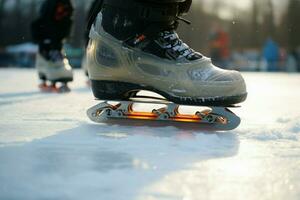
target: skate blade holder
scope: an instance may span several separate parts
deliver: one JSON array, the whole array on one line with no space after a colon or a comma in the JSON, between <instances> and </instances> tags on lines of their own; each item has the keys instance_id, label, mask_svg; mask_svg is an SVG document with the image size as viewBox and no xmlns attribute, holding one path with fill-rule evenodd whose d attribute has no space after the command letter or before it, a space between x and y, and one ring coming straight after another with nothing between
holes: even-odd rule
<instances>
[{"instance_id":1,"label":"skate blade holder","mask_svg":"<svg viewBox=\"0 0 300 200\"><path fill-rule=\"evenodd\" d=\"M67 93L71 91L72 90L68 87L67 83L61 83L58 85L57 86L57 82L49 84L50 83L44 82L42 83L38 86L42 92L51 93Z\"/></svg>"},{"instance_id":2,"label":"skate blade holder","mask_svg":"<svg viewBox=\"0 0 300 200\"><path fill-rule=\"evenodd\" d=\"M110 120L146 120L150 121L171 122L191 124L196 124L200 127L204 125L211 129L222 130L230 130L234 129L239 126L241 121L239 117L226 107L206 107L194 106L184 105L180 105L165 101L164 102L152 101L105 101L87 110L87 114L90 119L95 122L100 123L104 123ZM152 111L137 111L133 106L137 104L140 104L142 108L146 103L149 107L149 104L157 105L159 109L152 109ZM192 108L203 109L201 111L197 111L191 114L183 114L179 111L181 107L188 107ZM233 107L238 107L236 106L230 106Z\"/></svg>"}]
</instances>

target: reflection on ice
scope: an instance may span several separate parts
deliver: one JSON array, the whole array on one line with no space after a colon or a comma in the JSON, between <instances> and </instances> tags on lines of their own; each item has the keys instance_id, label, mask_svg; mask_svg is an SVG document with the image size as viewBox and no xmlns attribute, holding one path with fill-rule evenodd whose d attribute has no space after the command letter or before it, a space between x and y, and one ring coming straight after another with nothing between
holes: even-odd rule
<instances>
[{"instance_id":1,"label":"reflection on ice","mask_svg":"<svg viewBox=\"0 0 300 200\"><path fill-rule=\"evenodd\" d=\"M20 194L24 194L23 199L42 199L48 196L58 199L81 199L85 198L94 199L125 199L135 199L140 192L149 185L172 173L189 168L194 163L201 162L211 159L233 156L237 153L239 145L238 137L231 133L219 134L206 134L190 131L185 131L170 127L161 128L141 127L136 128L113 126L87 124L76 128L61 132L51 137L39 140L20 146L5 147L0 150L0 159L2 163L0 167L0 199L6 199L10 197L18 199ZM19 191L13 194L4 188L12 188L17 187ZM55 195L51 196L52 191Z\"/></svg>"}]
</instances>

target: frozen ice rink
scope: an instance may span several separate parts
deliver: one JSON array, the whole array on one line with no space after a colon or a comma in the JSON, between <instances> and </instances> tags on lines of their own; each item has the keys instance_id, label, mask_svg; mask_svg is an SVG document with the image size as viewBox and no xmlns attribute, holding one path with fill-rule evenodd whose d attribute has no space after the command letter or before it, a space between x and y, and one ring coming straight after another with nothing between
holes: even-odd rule
<instances>
[{"instance_id":1,"label":"frozen ice rink","mask_svg":"<svg viewBox=\"0 0 300 200\"><path fill-rule=\"evenodd\" d=\"M97 103L86 85L86 79L82 71L76 71L75 82L70 85L73 91L68 94L41 94L37 88L37 78L34 70L8 69L0 69L0 200L83 200L203 200L300 200L300 75L289 74L244 73L248 86L249 98L240 108L232 110L243 119L239 129L223 133L209 132L198 130L179 129L175 127L142 127L96 124L90 122L85 113L87 109Z\"/></svg>"}]
</instances>

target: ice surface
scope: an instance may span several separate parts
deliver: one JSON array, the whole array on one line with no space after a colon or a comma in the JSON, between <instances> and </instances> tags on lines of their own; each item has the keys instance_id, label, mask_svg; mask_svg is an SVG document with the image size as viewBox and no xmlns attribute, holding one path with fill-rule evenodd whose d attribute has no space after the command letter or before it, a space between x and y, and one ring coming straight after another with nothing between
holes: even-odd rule
<instances>
[{"instance_id":1,"label":"ice surface","mask_svg":"<svg viewBox=\"0 0 300 200\"><path fill-rule=\"evenodd\" d=\"M242 107L234 110L243 120L241 126L236 130L224 133L206 132L199 130L180 129L173 127L138 127L102 124L95 124L89 121L85 113L86 109L96 104L88 87L82 71L76 71L75 82L70 85L74 92L67 94L43 94L38 91L35 70L0 69L0 199L27 200L55 199L86 200L155 200L244 199L279 200L283 199L298 200L300 196L300 91L300 75L278 74L264 74L248 73L244 74L248 85L249 99Z\"/></svg>"}]
</instances>

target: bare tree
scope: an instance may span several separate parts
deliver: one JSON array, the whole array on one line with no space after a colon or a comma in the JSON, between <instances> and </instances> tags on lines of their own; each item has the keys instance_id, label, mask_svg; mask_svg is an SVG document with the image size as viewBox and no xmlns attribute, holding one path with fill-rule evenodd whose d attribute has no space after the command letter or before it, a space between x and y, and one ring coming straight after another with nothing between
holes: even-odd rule
<instances>
[{"instance_id":1,"label":"bare tree","mask_svg":"<svg viewBox=\"0 0 300 200\"><path fill-rule=\"evenodd\" d=\"M5 0L0 0L0 35L3 35L3 31L4 29L3 25L4 13ZM1 43L0 45L1 47Z\"/></svg>"},{"instance_id":2,"label":"bare tree","mask_svg":"<svg viewBox=\"0 0 300 200\"><path fill-rule=\"evenodd\" d=\"M289 0L289 5L288 5L286 21L287 26L288 44L291 49L294 49L300 46L300 36L299 38L300 32L300 28L299 24L300 14L299 9L300 11L300 1L298 0Z\"/></svg>"},{"instance_id":3,"label":"bare tree","mask_svg":"<svg viewBox=\"0 0 300 200\"><path fill-rule=\"evenodd\" d=\"M252 5L252 14L251 25L251 29L250 31L251 33L249 38L252 42L253 47L255 47L259 46L260 42L259 40L260 28L258 19L259 13L259 5L258 0L253 0Z\"/></svg>"},{"instance_id":4,"label":"bare tree","mask_svg":"<svg viewBox=\"0 0 300 200\"><path fill-rule=\"evenodd\" d=\"M275 23L274 12L274 8L272 0L266 0L265 5L266 5L265 8L263 16L263 29L264 37L270 37L274 38L276 33Z\"/></svg>"}]
</instances>

